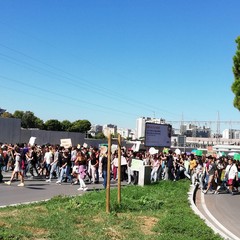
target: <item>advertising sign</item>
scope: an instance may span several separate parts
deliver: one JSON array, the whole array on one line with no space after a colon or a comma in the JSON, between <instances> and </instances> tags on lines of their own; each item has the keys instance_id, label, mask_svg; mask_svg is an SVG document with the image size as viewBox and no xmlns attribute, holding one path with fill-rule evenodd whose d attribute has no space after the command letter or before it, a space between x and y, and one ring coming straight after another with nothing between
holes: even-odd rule
<instances>
[{"instance_id":1,"label":"advertising sign","mask_svg":"<svg viewBox=\"0 0 240 240\"><path fill-rule=\"evenodd\" d=\"M171 145L171 138L172 126L169 124L160 124L147 122L145 126L145 146L150 147L170 147Z\"/></svg>"}]
</instances>

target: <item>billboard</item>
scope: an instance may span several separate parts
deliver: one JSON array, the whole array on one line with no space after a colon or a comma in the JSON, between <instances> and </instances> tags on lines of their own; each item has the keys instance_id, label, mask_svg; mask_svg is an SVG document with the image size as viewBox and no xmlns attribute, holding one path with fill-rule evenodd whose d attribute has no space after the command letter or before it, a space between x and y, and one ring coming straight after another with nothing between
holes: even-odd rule
<instances>
[{"instance_id":1,"label":"billboard","mask_svg":"<svg viewBox=\"0 0 240 240\"><path fill-rule=\"evenodd\" d=\"M159 124L155 123L147 122L145 126L145 146L148 147L170 147L171 145L171 140L172 126L169 124Z\"/></svg>"}]
</instances>

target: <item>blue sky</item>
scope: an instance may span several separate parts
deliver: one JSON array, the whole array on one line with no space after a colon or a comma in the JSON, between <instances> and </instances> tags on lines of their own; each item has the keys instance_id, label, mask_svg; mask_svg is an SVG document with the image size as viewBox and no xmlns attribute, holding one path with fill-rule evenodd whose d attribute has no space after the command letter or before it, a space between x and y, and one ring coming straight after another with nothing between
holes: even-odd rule
<instances>
[{"instance_id":1,"label":"blue sky","mask_svg":"<svg viewBox=\"0 0 240 240\"><path fill-rule=\"evenodd\" d=\"M141 116L163 118L169 121L216 121L219 115L221 121L239 121L239 111L233 107L233 95L231 85L234 79L232 72L232 59L236 51L235 39L240 35L239 0L204 0L154 0L150 1L132 0L101 1L63 0L12 0L10 1L0 1L0 27L1 31L0 46L0 107L12 113L16 110L31 111L42 120L54 119L75 121L81 119L87 119L93 124L113 124L126 128L135 128L137 118Z\"/></svg>"}]
</instances>

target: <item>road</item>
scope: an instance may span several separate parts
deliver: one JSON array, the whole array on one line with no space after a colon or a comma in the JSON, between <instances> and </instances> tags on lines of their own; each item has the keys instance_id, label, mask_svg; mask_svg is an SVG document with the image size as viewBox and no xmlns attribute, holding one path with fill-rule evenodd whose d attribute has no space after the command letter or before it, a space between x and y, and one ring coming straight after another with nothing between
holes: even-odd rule
<instances>
[{"instance_id":1,"label":"road","mask_svg":"<svg viewBox=\"0 0 240 240\"><path fill-rule=\"evenodd\" d=\"M0 184L0 207L3 207L7 205L22 204L32 202L42 201L50 199L55 196L61 195L72 196L80 195L84 193L83 191L78 191L79 185L72 185L69 183L63 183L60 185L56 184L56 178L51 183L47 183L45 179L40 178L36 178L31 180L26 178L24 187L18 187L19 182L13 181L11 186L7 185L3 183ZM102 183L102 178L99 184L92 184L94 183L88 184L86 182L89 191L95 190L104 189ZM4 181L9 180L10 176L10 173L4 173ZM114 181L115 182L111 182L111 187L116 187L118 182ZM122 182L122 186L126 184L126 182Z\"/></svg>"},{"instance_id":2,"label":"road","mask_svg":"<svg viewBox=\"0 0 240 240\"><path fill-rule=\"evenodd\" d=\"M209 193L204 195L199 189L196 196L196 205L199 210L210 223L213 227L222 232L226 235L225 239L240 239L240 226L239 222L240 218L240 194L232 196L233 195L225 193L219 194L213 194Z\"/></svg>"}]
</instances>

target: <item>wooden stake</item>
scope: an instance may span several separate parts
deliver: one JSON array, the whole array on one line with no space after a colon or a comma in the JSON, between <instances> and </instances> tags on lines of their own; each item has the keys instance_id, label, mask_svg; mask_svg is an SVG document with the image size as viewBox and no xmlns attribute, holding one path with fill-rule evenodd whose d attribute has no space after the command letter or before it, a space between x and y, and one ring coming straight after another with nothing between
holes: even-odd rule
<instances>
[{"instance_id":1,"label":"wooden stake","mask_svg":"<svg viewBox=\"0 0 240 240\"><path fill-rule=\"evenodd\" d=\"M108 157L107 174L107 178L106 195L106 213L110 213L110 178L111 170L110 172L111 168L111 139L112 141L111 136L112 138L111 133L109 133L108 140Z\"/></svg>"},{"instance_id":2,"label":"wooden stake","mask_svg":"<svg viewBox=\"0 0 240 240\"><path fill-rule=\"evenodd\" d=\"M121 136L122 135L118 134L118 204L122 203L121 202Z\"/></svg>"}]
</instances>

